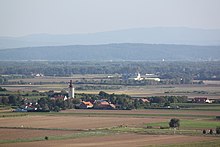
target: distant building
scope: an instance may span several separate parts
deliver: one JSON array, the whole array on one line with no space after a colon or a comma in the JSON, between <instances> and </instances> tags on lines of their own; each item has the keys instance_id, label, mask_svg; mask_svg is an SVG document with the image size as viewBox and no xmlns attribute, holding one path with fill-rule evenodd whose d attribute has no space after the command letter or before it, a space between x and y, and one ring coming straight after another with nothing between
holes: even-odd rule
<instances>
[{"instance_id":1,"label":"distant building","mask_svg":"<svg viewBox=\"0 0 220 147\"><path fill-rule=\"evenodd\" d=\"M143 80L143 79L140 74L139 72L137 75L138 76L134 78L134 80L139 81Z\"/></svg>"},{"instance_id":2,"label":"distant building","mask_svg":"<svg viewBox=\"0 0 220 147\"><path fill-rule=\"evenodd\" d=\"M94 109L108 109L113 110L111 109L116 109L116 106L115 105L108 102L104 100L96 100L94 103Z\"/></svg>"},{"instance_id":3,"label":"distant building","mask_svg":"<svg viewBox=\"0 0 220 147\"><path fill-rule=\"evenodd\" d=\"M72 80L70 80L69 88L69 92L68 95L69 93L69 98L74 98L75 97L74 92L75 91L72 83Z\"/></svg>"},{"instance_id":4,"label":"distant building","mask_svg":"<svg viewBox=\"0 0 220 147\"><path fill-rule=\"evenodd\" d=\"M142 77L146 80L150 80L160 82L160 79L157 75L153 74L146 73L144 77Z\"/></svg>"},{"instance_id":5,"label":"distant building","mask_svg":"<svg viewBox=\"0 0 220 147\"><path fill-rule=\"evenodd\" d=\"M53 97L50 98L54 100L60 99L64 100L64 101L68 99L66 96L62 95L56 95Z\"/></svg>"},{"instance_id":6,"label":"distant building","mask_svg":"<svg viewBox=\"0 0 220 147\"><path fill-rule=\"evenodd\" d=\"M79 106L80 109L91 109L93 106L94 105L90 102L88 102L82 101L82 102Z\"/></svg>"},{"instance_id":7,"label":"distant building","mask_svg":"<svg viewBox=\"0 0 220 147\"><path fill-rule=\"evenodd\" d=\"M150 103L150 101L149 100L145 98L141 98L140 100L145 103Z\"/></svg>"},{"instance_id":8,"label":"distant building","mask_svg":"<svg viewBox=\"0 0 220 147\"><path fill-rule=\"evenodd\" d=\"M43 77L45 76L41 73L39 73L34 76L38 77Z\"/></svg>"},{"instance_id":9,"label":"distant building","mask_svg":"<svg viewBox=\"0 0 220 147\"><path fill-rule=\"evenodd\" d=\"M205 97L197 97L193 99L192 102L197 103L207 103L205 102L209 99Z\"/></svg>"},{"instance_id":10,"label":"distant building","mask_svg":"<svg viewBox=\"0 0 220 147\"><path fill-rule=\"evenodd\" d=\"M157 75L153 74L148 74L141 76L139 72L136 77L132 78L137 81L146 80L150 80L158 82L160 82L160 79Z\"/></svg>"}]
</instances>

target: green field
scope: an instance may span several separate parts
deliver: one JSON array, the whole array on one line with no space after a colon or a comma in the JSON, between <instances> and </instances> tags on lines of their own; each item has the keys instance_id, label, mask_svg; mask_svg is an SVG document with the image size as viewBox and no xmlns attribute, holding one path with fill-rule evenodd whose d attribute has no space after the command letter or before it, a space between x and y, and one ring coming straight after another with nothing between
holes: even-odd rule
<instances>
[{"instance_id":1,"label":"green field","mask_svg":"<svg viewBox=\"0 0 220 147\"><path fill-rule=\"evenodd\" d=\"M220 121L216 120L202 119L190 119L188 120L184 119L180 119L180 129L214 129L218 126L220 126ZM152 123L146 124L148 126L159 127L157 126L162 127L166 127L170 126L167 124L170 122L161 122L159 123Z\"/></svg>"}]
</instances>

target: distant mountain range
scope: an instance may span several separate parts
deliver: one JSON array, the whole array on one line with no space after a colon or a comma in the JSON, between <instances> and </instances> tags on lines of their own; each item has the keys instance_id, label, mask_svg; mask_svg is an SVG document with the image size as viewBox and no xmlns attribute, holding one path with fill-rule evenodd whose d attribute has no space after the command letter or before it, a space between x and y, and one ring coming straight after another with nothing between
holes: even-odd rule
<instances>
[{"instance_id":1,"label":"distant mountain range","mask_svg":"<svg viewBox=\"0 0 220 147\"><path fill-rule=\"evenodd\" d=\"M31 35L20 37L0 37L0 49L13 48L25 47L48 46L52 46L75 45L96 45L100 44L123 43L133 43L156 44L166 44L199 45L220 45L220 30L214 30L196 29L180 27L156 27L154 28L142 28L122 30L96 33L86 34L77 34L61 35L39 34Z\"/></svg>"},{"instance_id":2,"label":"distant mountain range","mask_svg":"<svg viewBox=\"0 0 220 147\"><path fill-rule=\"evenodd\" d=\"M190 61L213 60L220 60L220 46L204 46L182 45L177 45L155 44L128 43L121 43L119 44L115 44L93 45L81 45L59 46L55 46L33 47L17 48L13 49L4 49L0 50L0 60L54 60L59 61L63 60L80 61L131 61L135 60L142 61L163 61L161 60L170 61Z\"/></svg>"}]
</instances>

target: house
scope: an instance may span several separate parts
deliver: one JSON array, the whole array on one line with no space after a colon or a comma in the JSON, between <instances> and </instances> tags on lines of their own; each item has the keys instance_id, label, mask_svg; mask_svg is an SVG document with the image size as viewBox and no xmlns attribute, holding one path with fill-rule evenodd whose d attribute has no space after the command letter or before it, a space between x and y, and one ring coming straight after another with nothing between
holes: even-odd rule
<instances>
[{"instance_id":1,"label":"house","mask_svg":"<svg viewBox=\"0 0 220 147\"><path fill-rule=\"evenodd\" d=\"M45 76L41 73L39 73L34 76L38 77L42 77Z\"/></svg>"},{"instance_id":2,"label":"house","mask_svg":"<svg viewBox=\"0 0 220 147\"><path fill-rule=\"evenodd\" d=\"M53 100L61 99L65 101L65 100L69 99L65 96L61 95L57 95L53 97L50 98Z\"/></svg>"},{"instance_id":3,"label":"house","mask_svg":"<svg viewBox=\"0 0 220 147\"><path fill-rule=\"evenodd\" d=\"M116 106L115 105L108 102L104 100L96 100L94 103L94 109L110 109L111 110L116 109Z\"/></svg>"},{"instance_id":4,"label":"house","mask_svg":"<svg viewBox=\"0 0 220 147\"><path fill-rule=\"evenodd\" d=\"M28 102L26 103L23 105L22 105L15 110L13 111L16 112L34 112L38 110L37 105L39 104L37 102L33 104L32 102Z\"/></svg>"},{"instance_id":5,"label":"house","mask_svg":"<svg viewBox=\"0 0 220 147\"><path fill-rule=\"evenodd\" d=\"M93 105L91 102L88 102L82 101L80 105L79 106L80 109L90 109L94 106Z\"/></svg>"},{"instance_id":6,"label":"house","mask_svg":"<svg viewBox=\"0 0 220 147\"><path fill-rule=\"evenodd\" d=\"M141 98L140 100L145 103L150 103L150 101L149 100L145 98Z\"/></svg>"},{"instance_id":7,"label":"house","mask_svg":"<svg viewBox=\"0 0 220 147\"><path fill-rule=\"evenodd\" d=\"M193 99L192 102L195 103L207 103L205 102L209 99L205 97L197 97Z\"/></svg>"},{"instance_id":8,"label":"house","mask_svg":"<svg viewBox=\"0 0 220 147\"><path fill-rule=\"evenodd\" d=\"M215 102L215 100L208 99L207 98L206 103L210 103L208 104Z\"/></svg>"}]
</instances>

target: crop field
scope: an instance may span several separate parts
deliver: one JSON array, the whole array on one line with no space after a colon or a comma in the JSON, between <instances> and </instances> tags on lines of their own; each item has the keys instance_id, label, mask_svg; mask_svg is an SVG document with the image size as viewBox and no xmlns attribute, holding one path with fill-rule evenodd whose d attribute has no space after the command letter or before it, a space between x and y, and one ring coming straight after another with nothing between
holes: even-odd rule
<instances>
[{"instance_id":1,"label":"crop field","mask_svg":"<svg viewBox=\"0 0 220 147\"><path fill-rule=\"evenodd\" d=\"M0 114L5 117L0 117L0 146L17 146L15 147L24 146L104 146L146 146L151 145L155 146L166 145L181 145L187 143L185 146L210 142L213 144L220 145L218 140L220 136L212 135L202 135L202 129L212 129L214 130L217 125L220 124L219 120L215 120L215 116L220 114L219 112L188 110L102 110L76 110L75 109L62 111L57 113L53 112L43 113L14 113L9 111L1 111ZM181 125L180 130L176 130L176 134L173 134L173 129L160 129L161 126L167 127L169 120L174 117L180 118ZM153 128L147 128L147 126L151 126ZM46 135L49 139L44 139Z\"/></svg>"}]
</instances>

